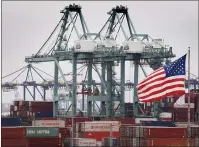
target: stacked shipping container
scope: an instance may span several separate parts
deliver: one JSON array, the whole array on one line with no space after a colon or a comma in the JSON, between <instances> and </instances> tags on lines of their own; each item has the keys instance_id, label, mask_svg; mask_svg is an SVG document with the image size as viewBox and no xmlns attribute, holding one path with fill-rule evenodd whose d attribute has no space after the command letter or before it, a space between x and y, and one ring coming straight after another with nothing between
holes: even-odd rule
<instances>
[{"instance_id":1,"label":"stacked shipping container","mask_svg":"<svg viewBox=\"0 0 199 147\"><path fill-rule=\"evenodd\" d=\"M159 146L157 147L164 146L187 146L187 127L147 127L149 126L144 127L126 126L122 126L120 129L120 146ZM196 140L198 137L192 133L191 144L193 146L197 146L199 145ZM198 127L195 131L197 130L198 132Z\"/></svg>"},{"instance_id":2,"label":"stacked shipping container","mask_svg":"<svg viewBox=\"0 0 199 147\"><path fill-rule=\"evenodd\" d=\"M22 119L23 125L30 125L32 120L37 119L42 119L44 117L53 117L53 102L35 101L14 101L14 104L10 106L10 113L11 117L20 117Z\"/></svg>"},{"instance_id":3,"label":"stacked shipping container","mask_svg":"<svg viewBox=\"0 0 199 147\"><path fill-rule=\"evenodd\" d=\"M96 139L99 145L104 137L105 138L110 137L111 134L112 136L113 137L119 137L120 133L119 134L119 130L121 123L118 121L92 121L94 122L89 122L77 123L76 126L76 138L89 138ZM111 133L110 132L111 129Z\"/></svg>"}]
</instances>

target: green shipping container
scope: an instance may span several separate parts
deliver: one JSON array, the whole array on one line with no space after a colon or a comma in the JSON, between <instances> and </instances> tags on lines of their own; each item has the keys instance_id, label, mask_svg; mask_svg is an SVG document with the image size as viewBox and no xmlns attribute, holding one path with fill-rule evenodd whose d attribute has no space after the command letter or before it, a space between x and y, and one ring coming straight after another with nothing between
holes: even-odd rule
<instances>
[{"instance_id":1,"label":"green shipping container","mask_svg":"<svg viewBox=\"0 0 199 147\"><path fill-rule=\"evenodd\" d=\"M59 135L59 128L57 127L27 127L26 130L26 137L58 137Z\"/></svg>"}]
</instances>

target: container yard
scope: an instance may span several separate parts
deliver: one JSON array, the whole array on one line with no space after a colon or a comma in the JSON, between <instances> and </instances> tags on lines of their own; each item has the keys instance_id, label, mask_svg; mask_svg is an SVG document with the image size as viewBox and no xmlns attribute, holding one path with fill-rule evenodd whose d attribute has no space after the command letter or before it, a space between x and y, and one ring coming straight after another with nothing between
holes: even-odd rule
<instances>
[{"instance_id":1,"label":"container yard","mask_svg":"<svg viewBox=\"0 0 199 147\"><path fill-rule=\"evenodd\" d=\"M102 28L96 34L90 31L83 14L83 9L80 5L74 4L69 4L60 11L62 16L58 24L42 47L31 56L26 56L25 59L26 66L2 78L3 79L20 71L26 73L26 80L22 82L14 82L20 75L20 74L10 82L2 82L2 92L16 92L19 87L23 87L22 99L14 100L9 107L9 115L1 117L1 143L2 147L77 147L81 146L104 147L123 147L127 146L132 147L165 147L163 146L199 147L199 82L197 77L190 79L190 68L188 71L188 78L178 79L175 77L187 75L185 71L182 75L174 75L168 76L172 72L176 74L177 70L182 71L177 67L176 72L169 70L178 65L183 66L182 60L184 56L173 61L176 56L175 51L171 46L166 45L163 39L157 38L153 38L147 34L137 34L127 6L118 5L114 7L108 12L109 18ZM46 77L41 76L40 72L50 75L44 71L35 67L35 63L53 62L54 72L51 80L46 80ZM49 52L45 52L43 48L57 32L57 39L55 44ZM65 74L60 65L60 61L69 61L72 66L72 72ZM127 64L134 66L134 74L130 73L133 78L133 82L125 79L126 74ZM33 70L44 82L39 82L36 80L27 80L32 74ZM86 66L86 72L84 80L78 81L77 76L80 75ZM137 80L141 77L140 76L139 67L147 79L141 82ZM144 65L149 67L154 71L148 76L145 71ZM132 92L131 98L133 102L126 102L127 92ZM182 84L170 83L164 83L171 77L171 81L176 79ZM154 84L160 82L153 80L159 76L163 82L154 88ZM51 100L47 101L46 92L52 90ZM118 32L123 33L125 40L117 39ZM171 94L167 95L165 86L171 84L170 88ZM70 40L70 37L72 33L78 36L75 40ZM190 49L185 59L190 63ZM43 99L41 100L36 99L36 90ZM98 75L100 82L93 76L93 70ZM76 27L77 23L76 18L79 18L80 27ZM66 76L72 76L72 81L66 80ZM27 93L31 96L32 100L27 100ZM181 86L181 91L173 91ZM77 30L82 30L83 34L80 35ZM124 25L123 20L127 21L127 26ZM72 47L68 45L69 41L73 44ZM119 81L115 76L119 75ZM162 95L160 99L157 95ZM161 75L163 70L164 77ZM29 88L34 89L30 92ZM118 44L119 40L123 42ZM188 88L188 92L184 91ZM117 67L119 72L116 72ZM117 34L114 33L116 29Z\"/></svg>"}]
</instances>

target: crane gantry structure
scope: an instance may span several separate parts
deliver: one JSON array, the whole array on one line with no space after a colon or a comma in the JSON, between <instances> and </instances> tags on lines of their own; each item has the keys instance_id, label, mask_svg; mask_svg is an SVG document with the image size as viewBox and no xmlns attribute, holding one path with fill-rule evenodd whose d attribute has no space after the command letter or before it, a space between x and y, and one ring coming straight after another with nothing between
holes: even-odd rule
<instances>
[{"instance_id":1,"label":"crane gantry structure","mask_svg":"<svg viewBox=\"0 0 199 147\"><path fill-rule=\"evenodd\" d=\"M115 110L113 110L113 102L117 101L121 102L118 106L120 112L119 116L124 118L125 112L124 104L125 102L125 87L129 88L133 88L134 112L134 117L138 117L138 106L139 108L136 86L138 84L139 72L139 65L145 74L143 65L148 65L155 70L164 64L164 62L168 63L171 58L175 57L172 51L172 47L165 47L163 40L154 39L147 34L137 34L129 15L127 7L121 6L117 6L108 13L110 16L105 24L98 33L91 33L83 16L81 6L73 4L65 7L61 12L63 16L54 30L39 51L34 55L24 58L27 63L55 62L54 73L53 96L54 108L53 112L54 116L67 117L69 110L72 105L72 116L75 116L77 112L77 85L82 85L82 89L88 91L87 95L87 106L88 116L93 116L92 111L92 104L99 100L101 103L100 110L97 116L104 117L113 117L115 114ZM66 81L64 74L59 64L60 61L71 61L72 65L72 74L73 78L72 83ZM134 64L134 81L132 82L125 83L125 63L131 60ZM77 84L77 63L87 65L87 80ZM60 28L58 35L54 44L50 50L44 53L42 49L59 28ZM63 86L65 89L65 93L59 94L58 89L59 71L64 81ZM120 64L120 81L115 81L114 70L116 64ZM122 45L117 45L117 34L121 29L125 38ZM61 101L70 101L71 105L65 110L61 110L58 105ZM74 29L78 38L74 42L74 46L69 47L69 42ZM92 68L96 71L101 81L100 83L94 82L92 75ZM97 85L101 85L101 89L100 93L96 94L92 91L92 87ZM82 33L84 35L80 35L76 25L78 16L80 21ZM122 23L125 17L127 22L129 35L125 32L125 28ZM105 34L102 33L107 25L108 27ZM113 34L118 26L118 30L114 37ZM97 66L101 64L101 73Z\"/></svg>"}]
</instances>

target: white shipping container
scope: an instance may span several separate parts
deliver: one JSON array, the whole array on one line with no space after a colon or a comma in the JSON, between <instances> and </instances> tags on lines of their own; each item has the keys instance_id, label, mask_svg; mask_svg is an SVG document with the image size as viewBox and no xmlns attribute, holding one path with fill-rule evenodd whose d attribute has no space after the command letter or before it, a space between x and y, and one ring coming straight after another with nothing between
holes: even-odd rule
<instances>
[{"instance_id":1,"label":"white shipping container","mask_svg":"<svg viewBox=\"0 0 199 147\"><path fill-rule=\"evenodd\" d=\"M97 141L96 144L97 147L101 147L102 145L102 141Z\"/></svg>"},{"instance_id":2,"label":"white shipping container","mask_svg":"<svg viewBox=\"0 0 199 147\"><path fill-rule=\"evenodd\" d=\"M120 122L118 121L101 121L103 122L99 121L95 121L97 122L86 122L81 125L81 131L84 132L110 132L111 128L113 132L119 132L120 124Z\"/></svg>"},{"instance_id":3,"label":"white shipping container","mask_svg":"<svg viewBox=\"0 0 199 147\"><path fill-rule=\"evenodd\" d=\"M174 103L174 108L188 108L188 103L184 103L186 104L179 104L181 105L175 104ZM190 103L190 108L194 108L194 103Z\"/></svg>"},{"instance_id":4,"label":"white shipping container","mask_svg":"<svg viewBox=\"0 0 199 147\"><path fill-rule=\"evenodd\" d=\"M17 106L14 106L14 111L17 111Z\"/></svg>"},{"instance_id":5,"label":"white shipping container","mask_svg":"<svg viewBox=\"0 0 199 147\"><path fill-rule=\"evenodd\" d=\"M61 120L36 120L32 121L32 126L40 126L45 127L43 126L48 127L65 127L65 121Z\"/></svg>"},{"instance_id":6,"label":"white shipping container","mask_svg":"<svg viewBox=\"0 0 199 147\"><path fill-rule=\"evenodd\" d=\"M141 122L139 121L157 121L157 118L135 118L135 123L138 124Z\"/></svg>"},{"instance_id":7,"label":"white shipping container","mask_svg":"<svg viewBox=\"0 0 199 147\"><path fill-rule=\"evenodd\" d=\"M75 145L78 146L92 146L92 147L96 146L96 139L84 138L76 138L75 141Z\"/></svg>"}]
</instances>

